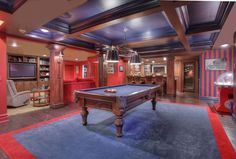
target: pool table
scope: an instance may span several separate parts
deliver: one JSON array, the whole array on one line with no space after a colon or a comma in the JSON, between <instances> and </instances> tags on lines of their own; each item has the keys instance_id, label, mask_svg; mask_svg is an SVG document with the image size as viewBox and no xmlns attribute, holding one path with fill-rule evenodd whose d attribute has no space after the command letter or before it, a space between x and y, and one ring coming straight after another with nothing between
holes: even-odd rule
<instances>
[{"instance_id":1,"label":"pool table","mask_svg":"<svg viewBox=\"0 0 236 159\"><path fill-rule=\"evenodd\" d=\"M116 134L117 138L122 136L123 119L124 114L129 110L147 101L147 100L151 100L152 105L152 109L155 110L156 108L156 98L158 91L161 87L158 85L149 85L141 84L143 85L133 84L129 84L125 85L120 85L104 87L100 87L96 88L80 90L79 91L75 91L75 99L77 103L79 101L81 108L82 123L84 126L87 125L87 120L88 112L87 108L90 107L94 108L103 109L113 112L116 117L114 123L116 127ZM108 89L114 89L117 91L114 93L104 91Z\"/></svg>"}]
</instances>

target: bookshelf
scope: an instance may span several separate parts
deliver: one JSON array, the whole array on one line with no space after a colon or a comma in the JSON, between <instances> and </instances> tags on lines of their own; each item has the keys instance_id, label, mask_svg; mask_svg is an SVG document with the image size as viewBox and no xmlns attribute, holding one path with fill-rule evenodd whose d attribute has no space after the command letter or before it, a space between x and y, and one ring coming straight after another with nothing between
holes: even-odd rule
<instances>
[{"instance_id":1,"label":"bookshelf","mask_svg":"<svg viewBox=\"0 0 236 159\"><path fill-rule=\"evenodd\" d=\"M27 56L21 55L23 56L19 55L9 55L8 58L8 62L13 63L37 63L37 57L33 56Z\"/></svg>"},{"instance_id":2,"label":"bookshelf","mask_svg":"<svg viewBox=\"0 0 236 159\"><path fill-rule=\"evenodd\" d=\"M31 79L27 78L13 79L15 84L18 91L23 91L36 89L47 89L49 88L50 70L50 62L48 57L33 56L27 55L9 54L8 55L8 64L14 63L18 64L22 63L27 64L35 64L36 66L36 77Z\"/></svg>"},{"instance_id":3,"label":"bookshelf","mask_svg":"<svg viewBox=\"0 0 236 159\"><path fill-rule=\"evenodd\" d=\"M39 67L40 65L39 70L40 74L39 72L40 80L41 81L47 82L49 81L50 73L49 75L50 70L49 65L49 58L40 58L39 61Z\"/></svg>"}]
</instances>

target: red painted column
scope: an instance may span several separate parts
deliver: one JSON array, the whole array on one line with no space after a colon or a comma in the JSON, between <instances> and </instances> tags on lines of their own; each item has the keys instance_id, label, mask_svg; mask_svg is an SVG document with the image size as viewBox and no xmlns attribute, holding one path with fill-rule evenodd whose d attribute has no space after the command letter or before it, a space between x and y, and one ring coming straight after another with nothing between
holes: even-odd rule
<instances>
[{"instance_id":1,"label":"red painted column","mask_svg":"<svg viewBox=\"0 0 236 159\"><path fill-rule=\"evenodd\" d=\"M63 58L60 56L65 48L66 47L62 46L56 44L52 44L48 46L48 48L50 51L50 107L53 108L58 108L64 106L63 85Z\"/></svg>"},{"instance_id":2,"label":"red painted column","mask_svg":"<svg viewBox=\"0 0 236 159\"><path fill-rule=\"evenodd\" d=\"M2 123L8 121L7 110L7 91L6 87L7 73L7 58L6 41L6 34L0 32L0 92L1 96L0 101L0 123Z\"/></svg>"},{"instance_id":3,"label":"red painted column","mask_svg":"<svg viewBox=\"0 0 236 159\"><path fill-rule=\"evenodd\" d=\"M236 63L235 65L236 59L236 32L234 32L234 64L233 65L234 69L233 73L234 71L234 106L233 111L233 115L236 119Z\"/></svg>"}]
</instances>

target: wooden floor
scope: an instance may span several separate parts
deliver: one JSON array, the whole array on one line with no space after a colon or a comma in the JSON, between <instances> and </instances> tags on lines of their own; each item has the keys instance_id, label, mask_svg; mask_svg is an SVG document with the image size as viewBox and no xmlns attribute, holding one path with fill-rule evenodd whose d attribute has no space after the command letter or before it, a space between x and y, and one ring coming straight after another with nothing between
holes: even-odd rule
<instances>
[{"instance_id":1,"label":"wooden floor","mask_svg":"<svg viewBox=\"0 0 236 159\"><path fill-rule=\"evenodd\" d=\"M13 115L9 116L9 122L0 125L0 134L3 134L11 131L14 130L28 126L57 117L70 113L77 111L81 108L76 104L70 104L70 105L57 109L52 109L50 108L33 111L26 113L22 113L17 115ZM235 149L236 151L236 121L229 115L219 115L220 120L225 130ZM198 98L194 97L194 94L178 94L178 96L176 97L162 97L157 100L161 100L159 101L173 102L191 104L197 104L203 106L208 106L207 102L201 101ZM8 159L8 157L4 154L2 150L0 148L0 159Z\"/></svg>"}]
</instances>

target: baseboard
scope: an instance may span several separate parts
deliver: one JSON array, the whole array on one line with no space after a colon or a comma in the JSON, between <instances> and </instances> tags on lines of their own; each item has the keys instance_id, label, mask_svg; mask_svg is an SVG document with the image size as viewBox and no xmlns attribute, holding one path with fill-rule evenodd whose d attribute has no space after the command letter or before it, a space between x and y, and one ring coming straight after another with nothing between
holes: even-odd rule
<instances>
[{"instance_id":1,"label":"baseboard","mask_svg":"<svg viewBox=\"0 0 236 159\"><path fill-rule=\"evenodd\" d=\"M63 103L60 103L56 104L50 104L50 108L55 109L57 109L65 106L65 104Z\"/></svg>"},{"instance_id":2,"label":"baseboard","mask_svg":"<svg viewBox=\"0 0 236 159\"><path fill-rule=\"evenodd\" d=\"M171 97L176 97L176 94L171 94L169 93L168 95L168 93L164 96Z\"/></svg>"},{"instance_id":3,"label":"baseboard","mask_svg":"<svg viewBox=\"0 0 236 159\"><path fill-rule=\"evenodd\" d=\"M206 96L199 96L199 99L202 100L211 100L218 101L220 99L218 97L214 97Z\"/></svg>"},{"instance_id":4,"label":"baseboard","mask_svg":"<svg viewBox=\"0 0 236 159\"><path fill-rule=\"evenodd\" d=\"M10 121L8 119L8 115L7 114L3 114L1 115L0 116L0 124L3 123Z\"/></svg>"}]
</instances>

